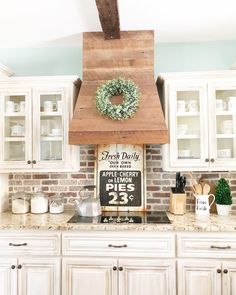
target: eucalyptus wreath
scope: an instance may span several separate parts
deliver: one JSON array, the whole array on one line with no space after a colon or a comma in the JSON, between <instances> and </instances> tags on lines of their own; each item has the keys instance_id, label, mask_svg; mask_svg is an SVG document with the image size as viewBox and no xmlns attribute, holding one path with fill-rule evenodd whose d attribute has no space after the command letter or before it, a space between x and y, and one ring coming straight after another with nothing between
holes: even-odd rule
<instances>
[{"instance_id":1,"label":"eucalyptus wreath","mask_svg":"<svg viewBox=\"0 0 236 295\"><path fill-rule=\"evenodd\" d=\"M107 116L114 120L124 120L128 119L134 115L137 110L139 106L139 100L140 94L138 86L131 80L126 79L122 78L117 79L109 80L98 88L96 92L96 107L99 112L103 115ZM122 103L117 105L112 103L110 99L116 95L122 95L124 99Z\"/></svg>"}]
</instances>

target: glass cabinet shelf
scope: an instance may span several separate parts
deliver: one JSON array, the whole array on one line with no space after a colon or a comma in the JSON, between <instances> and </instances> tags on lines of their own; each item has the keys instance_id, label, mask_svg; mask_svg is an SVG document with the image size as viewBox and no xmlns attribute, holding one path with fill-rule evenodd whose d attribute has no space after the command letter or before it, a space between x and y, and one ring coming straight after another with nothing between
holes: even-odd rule
<instances>
[{"instance_id":1,"label":"glass cabinet shelf","mask_svg":"<svg viewBox=\"0 0 236 295\"><path fill-rule=\"evenodd\" d=\"M56 116L62 116L62 113L60 112L40 112L40 116L43 116L41 117L46 116L51 116L49 117Z\"/></svg>"},{"instance_id":2,"label":"glass cabinet shelf","mask_svg":"<svg viewBox=\"0 0 236 295\"><path fill-rule=\"evenodd\" d=\"M199 112L178 112L177 115L179 117L184 117L199 116L200 115Z\"/></svg>"},{"instance_id":3,"label":"glass cabinet shelf","mask_svg":"<svg viewBox=\"0 0 236 295\"><path fill-rule=\"evenodd\" d=\"M216 138L223 138L221 139L228 138L236 138L236 134L218 134L217 133Z\"/></svg>"},{"instance_id":4,"label":"glass cabinet shelf","mask_svg":"<svg viewBox=\"0 0 236 295\"><path fill-rule=\"evenodd\" d=\"M43 136L42 138L41 136L41 141L63 141L63 138L62 137L58 137L54 136L55 137L50 136L52 137L48 136Z\"/></svg>"},{"instance_id":5,"label":"glass cabinet shelf","mask_svg":"<svg viewBox=\"0 0 236 295\"><path fill-rule=\"evenodd\" d=\"M19 113L10 113L12 114L6 113L3 115L6 117L25 117L25 113L21 113L17 112Z\"/></svg>"},{"instance_id":6,"label":"glass cabinet shelf","mask_svg":"<svg viewBox=\"0 0 236 295\"><path fill-rule=\"evenodd\" d=\"M18 136L20 137L8 137L4 138L4 141L8 142L19 141L20 142L21 141L25 141L25 137L21 136L22 137Z\"/></svg>"},{"instance_id":7,"label":"glass cabinet shelf","mask_svg":"<svg viewBox=\"0 0 236 295\"><path fill-rule=\"evenodd\" d=\"M192 135L188 134L190 135L177 135L177 139L197 139L201 137L199 135L191 134Z\"/></svg>"}]
</instances>

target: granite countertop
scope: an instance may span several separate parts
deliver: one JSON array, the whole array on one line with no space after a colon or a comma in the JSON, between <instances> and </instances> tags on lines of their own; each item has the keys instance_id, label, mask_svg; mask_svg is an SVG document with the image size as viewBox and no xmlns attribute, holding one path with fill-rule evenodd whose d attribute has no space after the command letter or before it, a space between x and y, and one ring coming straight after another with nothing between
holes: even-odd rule
<instances>
[{"instance_id":1,"label":"granite countertop","mask_svg":"<svg viewBox=\"0 0 236 295\"><path fill-rule=\"evenodd\" d=\"M9 229L13 230L26 229L30 230L34 229L43 230L121 230L121 231L125 230L144 231L142 230L155 231L193 231L200 232L204 231L209 232L229 232L236 231L236 215L231 215L228 217L221 217L215 214L212 214L208 217L198 217L193 213L187 213L182 216L175 215L168 213L168 216L171 221L171 224L95 224L91 223L83 224L68 224L67 221L74 215L75 211L67 211L62 214L48 214L50 213L42 214L13 214L10 212L0 213L0 230L4 230Z\"/></svg>"}]
</instances>

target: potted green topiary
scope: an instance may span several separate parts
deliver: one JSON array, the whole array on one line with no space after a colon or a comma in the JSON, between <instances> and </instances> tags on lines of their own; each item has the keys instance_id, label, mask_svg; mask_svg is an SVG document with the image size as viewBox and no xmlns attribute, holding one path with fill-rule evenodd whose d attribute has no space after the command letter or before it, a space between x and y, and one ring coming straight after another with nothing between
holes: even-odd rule
<instances>
[{"instance_id":1,"label":"potted green topiary","mask_svg":"<svg viewBox=\"0 0 236 295\"><path fill-rule=\"evenodd\" d=\"M218 215L222 215L225 216L229 215L230 207L231 209L232 200L232 196L229 184L228 183L224 178L221 178L217 183L215 193L215 200L217 208L217 211Z\"/></svg>"}]
</instances>

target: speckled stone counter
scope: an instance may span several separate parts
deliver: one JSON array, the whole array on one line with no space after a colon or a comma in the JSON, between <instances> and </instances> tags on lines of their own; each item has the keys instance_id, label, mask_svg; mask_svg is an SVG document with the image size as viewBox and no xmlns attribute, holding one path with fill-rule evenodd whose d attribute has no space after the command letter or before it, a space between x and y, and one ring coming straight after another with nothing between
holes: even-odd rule
<instances>
[{"instance_id":1,"label":"speckled stone counter","mask_svg":"<svg viewBox=\"0 0 236 295\"><path fill-rule=\"evenodd\" d=\"M221 217L215 214L212 214L208 217L198 217L193 213L188 213L182 216L179 216L168 213L168 216L171 221L171 224L95 224L91 223L85 224L70 224L66 222L74 215L74 211L68 211L62 214L30 214L17 215L10 212L0 213L0 230L5 230L9 229L13 230L26 229L30 230L34 229L41 230L114 230L126 231L128 230L137 231L145 231L143 230L152 231L185 231L208 232L229 232L236 231L236 215L231 215L228 217Z\"/></svg>"}]
</instances>

